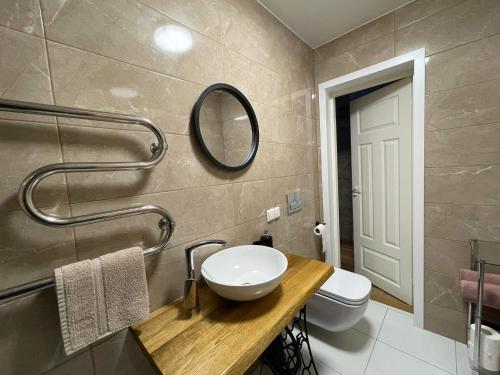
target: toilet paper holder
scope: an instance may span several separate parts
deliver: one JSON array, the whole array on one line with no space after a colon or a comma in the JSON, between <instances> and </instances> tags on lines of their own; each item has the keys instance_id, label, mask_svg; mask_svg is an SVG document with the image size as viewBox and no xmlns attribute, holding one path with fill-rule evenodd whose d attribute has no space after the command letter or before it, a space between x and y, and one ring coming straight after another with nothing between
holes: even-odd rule
<instances>
[{"instance_id":1,"label":"toilet paper holder","mask_svg":"<svg viewBox=\"0 0 500 375\"><path fill-rule=\"evenodd\" d=\"M321 223L318 221L316 221L316 223L313 229L314 236L315 235L319 237L319 236L323 236L325 229L326 231L325 223Z\"/></svg>"},{"instance_id":2,"label":"toilet paper holder","mask_svg":"<svg viewBox=\"0 0 500 375\"><path fill-rule=\"evenodd\" d=\"M469 351L470 368L481 373L485 369L482 365L488 363L489 373L494 374L500 374L500 361L499 354L489 353L489 355L482 350L481 345L483 340L481 336L483 331L483 306L484 290L486 267L500 267L500 263L497 257L490 259L493 254L497 254L500 247L500 243L496 242L481 241L472 238L469 242L471 251L471 269L477 271L478 276L477 283L477 295L475 301L475 310L473 313L473 302L469 301L468 305L467 322L467 343ZM480 247L484 247L484 253L481 255ZM488 357L486 362L486 358L481 358L486 354ZM475 330L470 330L472 325ZM473 333L474 338L470 337ZM473 347L470 346L473 342Z\"/></svg>"}]
</instances>

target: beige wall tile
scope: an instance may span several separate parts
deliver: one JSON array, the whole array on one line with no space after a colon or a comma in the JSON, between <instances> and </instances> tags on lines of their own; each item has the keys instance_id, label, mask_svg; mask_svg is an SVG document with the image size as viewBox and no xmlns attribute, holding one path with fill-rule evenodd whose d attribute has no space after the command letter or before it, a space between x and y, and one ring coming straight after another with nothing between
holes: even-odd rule
<instances>
[{"instance_id":1,"label":"beige wall tile","mask_svg":"<svg viewBox=\"0 0 500 375\"><path fill-rule=\"evenodd\" d=\"M281 218L270 223L264 223L262 228L268 229L273 236L275 247L294 240L293 245L283 249L299 254L319 258L319 250L317 242L311 237L315 219L314 188L314 177L310 174L277 178L272 180L256 181L235 185L235 203L236 215L240 222L255 220L252 218L262 218L265 222L265 209L280 206ZM300 190L303 194L304 201L301 211L288 215L286 194ZM252 194L259 197L256 201L252 201Z\"/></svg>"},{"instance_id":2,"label":"beige wall tile","mask_svg":"<svg viewBox=\"0 0 500 375\"><path fill-rule=\"evenodd\" d=\"M434 55L430 56L426 64L426 92L429 93L461 87L500 78L500 35L495 35L490 37Z\"/></svg>"},{"instance_id":3,"label":"beige wall tile","mask_svg":"<svg viewBox=\"0 0 500 375\"><path fill-rule=\"evenodd\" d=\"M232 49L242 55L265 66L269 67L272 54L277 52L275 47L276 39L276 33L282 25L258 3L253 1L225 0L221 0L221 40L224 45Z\"/></svg>"},{"instance_id":4,"label":"beige wall tile","mask_svg":"<svg viewBox=\"0 0 500 375\"><path fill-rule=\"evenodd\" d=\"M41 1L46 34L48 39L93 52L152 70L194 82L206 84L222 80L221 54L221 47L217 42L184 26L160 13L133 0L120 1L116 0L94 3L78 2ZM171 43L171 31L182 38L182 43ZM87 27L90 22L93 27Z\"/></svg>"},{"instance_id":5,"label":"beige wall tile","mask_svg":"<svg viewBox=\"0 0 500 375\"><path fill-rule=\"evenodd\" d=\"M269 60L266 65L268 67L272 70L279 73L286 73L290 74L294 69L302 69L307 70L312 73L312 78L314 81L313 72L313 68L314 52L309 46L295 36L289 29L278 22L277 27L274 32L275 39Z\"/></svg>"},{"instance_id":6,"label":"beige wall tile","mask_svg":"<svg viewBox=\"0 0 500 375\"><path fill-rule=\"evenodd\" d=\"M178 258L172 254L175 249L168 249L158 254L145 258L149 298L150 306L150 310L153 311L165 305L182 296L184 285L184 281L186 278L186 267L185 262L181 261L174 262L174 258ZM185 246L179 246L183 250Z\"/></svg>"},{"instance_id":7,"label":"beige wall tile","mask_svg":"<svg viewBox=\"0 0 500 375\"><path fill-rule=\"evenodd\" d=\"M282 251L294 253L305 257L322 260L323 260L321 238L314 236L313 232L314 224L305 226L298 232L297 231L297 236L282 244L278 246L278 249Z\"/></svg>"},{"instance_id":8,"label":"beige wall tile","mask_svg":"<svg viewBox=\"0 0 500 375\"><path fill-rule=\"evenodd\" d=\"M304 174L312 172L313 166L313 147L308 146L296 145L290 145L290 146L282 148L281 158L278 165L282 167L280 175L282 176L291 175Z\"/></svg>"},{"instance_id":9,"label":"beige wall tile","mask_svg":"<svg viewBox=\"0 0 500 375\"><path fill-rule=\"evenodd\" d=\"M0 281L0 290L43 278L52 275L54 268L76 261L76 255L73 236L71 228L52 228L36 223L21 211L10 211L2 213L2 225L0 225L0 273L2 277ZM63 216L68 216L68 206L46 211L50 214L55 214Z\"/></svg>"},{"instance_id":10,"label":"beige wall tile","mask_svg":"<svg viewBox=\"0 0 500 375\"><path fill-rule=\"evenodd\" d=\"M500 208L496 206L452 205L454 204L439 204L429 203L425 205L425 234L427 237L440 238L461 241L467 241L471 239L478 239L488 241L500 241Z\"/></svg>"},{"instance_id":11,"label":"beige wall tile","mask_svg":"<svg viewBox=\"0 0 500 375\"><path fill-rule=\"evenodd\" d=\"M94 371L92 357L90 349L86 351L65 362L53 369L43 374L45 375L93 375Z\"/></svg>"},{"instance_id":12,"label":"beige wall tile","mask_svg":"<svg viewBox=\"0 0 500 375\"><path fill-rule=\"evenodd\" d=\"M395 11L395 27L399 28L418 21L458 4L465 0L416 0Z\"/></svg>"},{"instance_id":13,"label":"beige wall tile","mask_svg":"<svg viewBox=\"0 0 500 375\"><path fill-rule=\"evenodd\" d=\"M286 77L289 82L291 109L296 115L300 115L309 118L314 118L315 113L314 104L315 104L312 97L315 87L314 70L313 65L307 67L300 65L292 65L288 72L286 72Z\"/></svg>"},{"instance_id":14,"label":"beige wall tile","mask_svg":"<svg viewBox=\"0 0 500 375\"><path fill-rule=\"evenodd\" d=\"M492 35L500 32L500 3L495 0L468 0L464 2L417 22L396 30L396 38L395 42L397 55L419 48L425 47L427 56Z\"/></svg>"},{"instance_id":15,"label":"beige wall tile","mask_svg":"<svg viewBox=\"0 0 500 375\"><path fill-rule=\"evenodd\" d=\"M276 206L278 203L278 198L274 195L272 190L273 186L272 180L268 179L269 180L262 180L240 183L234 185L234 206L236 223L240 224L264 216L267 209Z\"/></svg>"},{"instance_id":16,"label":"beige wall tile","mask_svg":"<svg viewBox=\"0 0 500 375\"><path fill-rule=\"evenodd\" d=\"M320 47L315 49L314 53L315 59L315 64L319 64L331 58L353 50L362 45L391 33L394 31L394 13L392 12L379 18L350 32Z\"/></svg>"},{"instance_id":17,"label":"beige wall tile","mask_svg":"<svg viewBox=\"0 0 500 375\"><path fill-rule=\"evenodd\" d=\"M310 145L316 144L316 124L312 118L291 112L282 111L266 105L256 104L254 107L259 125L259 132L260 140L264 142L283 143L291 144Z\"/></svg>"},{"instance_id":18,"label":"beige wall tile","mask_svg":"<svg viewBox=\"0 0 500 375\"><path fill-rule=\"evenodd\" d=\"M0 0L0 8L2 11L0 14L0 25L30 34L39 36L43 36L41 15L39 2L36 0Z\"/></svg>"},{"instance_id":19,"label":"beige wall tile","mask_svg":"<svg viewBox=\"0 0 500 375\"><path fill-rule=\"evenodd\" d=\"M224 81L227 83L237 87L241 91L251 100L261 104L269 105L284 111L291 111L290 81L283 76L268 69L261 65L253 63L251 60L226 48L224 50Z\"/></svg>"},{"instance_id":20,"label":"beige wall tile","mask_svg":"<svg viewBox=\"0 0 500 375\"><path fill-rule=\"evenodd\" d=\"M289 215L286 210L286 204L282 211L282 218L278 219L277 226L282 227L281 231L275 231L282 235L277 237L277 240L274 245L281 250L290 252L315 259L322 259L321 248L321 239L313 235L313 229L315 225L316 215L314 203L311 207L305 207L300 211ZM313 191L307 192L306 190L305 196L313 195ZM271 231L274 229L271 225Z\"/></svg>"},{"instance_id":21,"label":"beige wall tile","mask_svg":"<svg viewBox=\"0 0 500 375\"><path fill-rule=\"evenodd\" d=\"M467 315L463 312L441 307L430 303L425 303L424 320L424 328L453 339L463 343L465 343L466 339Z\"/></svg>"},{"instance_id":22,"label":"beige wall tile","mask_svg":"<svg viewBox=\"0 0 500 375\"><path fill-rule=\"evenodd\" d=\"M145 356L130 332L128 330L124 330L119 333L114 335L102 343L93 346L92 351L95 363L95 375L134 375L139 374L150 375L157 374L152 365Z\"/></svg>"},{"instance_id":23,"label":"beige wall tile","mask_svg":"<svg viewBox=\"0 0 500 375\"><path fill-rule=\"evenodd\" d=\"M475 204L480 205L500 205L500 166L495 166L459 167L426 168L425 173L425 201L435 203Z\"/></svg>"},{"instance_id":24,"label":"beige wall tile","mask_svg":"<svg viewBox=\"0 0 500 375\"><path fill-rule=\"evenodd\" d=\"M67 178L72 202L89 201L162 192L181 189L222 184L228 182L229 174L218 170L206 161L194 140L190 137L170 134L166 136L168 145L167 153L163 160L153 169L145 171L122 171L79 173L68 174ZM132 161L147 160L151 158L150 145L156 139L153 135L143 132L85 128L74 126L61 126L61 137L65 161L81 161L92 162L115 161Z\"/></svg>"},{"instance_id":25,"label":"beige wall tile","mask_svg":"<svg viewBox=\"0 0 500 375\"><path fill-rule=\"evenodd\" d=\"M280 141L284 143L307 145L314 145L316 137L314 123L313 119L291 113L288 113L281 117L280 136Z\"/></svg>"},{"instance_id":26,"label":"beige wall tile","mask_svg":"<svg viewBox=\"0 0 500 375\"><path fill-rule=\"evenodd\" d=\"M500 95L500 79L488 82L474 85L428 95L426 97L426 107L425 122L426 130L436 130L462 127L470 125L482 124L498 122L500 115L500 107L497 99Z\"/></svg>"},{"instance_id":27,"label":"beige wall tile","mask_svg":"<svg viewBox=\"0 0 500 375\"><path fill-rule=\"evenodd\" d=\"M282 243L286 242L294 238L299 237L304 234L307 229L311 228L310 234L315 221L314 203L314 178L312 174L304 175L292 176L274 179L274 188L281 211L281 217L276 223L282 236L277 242ZM300 191L303 195L303 204L301 210L295 213L289 214L287 208L287 194L297 191ZM303 240L310 239L306 234ZM315 241L311 241L312 246Z\"/></svg>"},{"instance_id":28,"label":"beige wall tile","mask_svg":"<svg viewBox=\"0 0 500 375\"><path fill-rule=\"evenodd\" d=\"M61 340L56 297L53 289L49 289L4 305L0 309L0 318L2 322L2 333L0 337L0 374L5 375L21 375L42 373L69 359L63 354L63 344Z\"/></svg>"},{"instance_id":29,"label":"beige wall tile","mask_svg":"<svg viewBox=\"0 0 500 375\"><path fill-rule=\"evenodd\" d=\"M276 225L284 223L285 227L277 228L282 231L287 230L293 232L294 228L287 228L286 225L292 224L288 219L286 209L286 193L298 190L304 191L306 204L313 205L312 179L312 175L308 176L298 176L278 178L273 180L263 180L247 182L234 185L234 202L236 219L237 223L242 223L256 219L265 216L266 209L280 205L282 218L276 221ZM285 239L290 237L285 235Z\"/></svg>"},{"instance_id":30,"label":"beige wall tile","mask_svg":"<svg viewBox=\"0 0 500 375\"><path fill-rule=\"evenodd\" d=\"M282 145L264 142L260 142L258 148L256 156L250 167L240 172L230 173L227 174L229 182L234 182L251 181L275 177L280 174L280 170L277 166L281 159L280 151L285 147Z\"/></svg>"},{"instance_id":31,"label":"beige wall tile","mask_svg":"<svg viewBox=\"0 0 500 375\"><path fill-rule=\"evenodd\" d=\"M6 99L31 101L43 103L51 103L51 98L47 59L44 42L42 39L25 34L14 30L0 29L0 51L2 51L0 59L0 97Z\"/></svg>"},{"instance_id":32,"label":"beige wall tile","mask_svg":"<svg viewBox=\"0 0 500 375\"><path fill-rule=\"evenodd\" d=\"M162 13L199 32L213 39L219 40L219 7L218 0L141 0L142 3L153 8Z\"/></svg>"},{"instance_id":33,"label":"beige wall tile","mask_svg":"<svg viewBox=\"0 0 500 375\"><path fill-rule=\"evenodd\" d=\"M256 103L252 103L252 105L256 115L259 127L259 135L260 141L265 142L280 142L280 136L281 120L287 112L283 112L278 110L273 107L267 105Z\"/></svg>"},{"instance_id":34,"label":"beige wall tile","mask_svg":"<svg viewBox=\"0 0 500 375\"><path fill-rule=\"evenodd\" d=\"M176 222L176 229L168 248L217 232L235 225L231 185L220 185L222 186L175 191L163 193L72 205L73 214L75 215L117 208L121 208L136 204L152 204L167 208ZM146 247L156 243L159 233L158 225L159 216L152 214L110 221L104 224L90 225L75 228L77 250L80 259L91 258L102 254L136 245Z\"/></svg>"},{"instance_id":35,"label":"beige wall tile","mask_svg":"<svg viewBox=\"0 0 500 375\"><path fill-rule=\"evenodd\" d=\"M471 261L471 251L468 242L462 241L458 241L425 237L425 269L453 277L458 279L458 270L461 268L469 268Z\"/></svg>"},{"instance_id":36,"label":"beige wall tile","mask_svg":"<svg viewBox=\"0 0 500 375\"><path fill-rule=\"evenodd\" d=\"M49 52L51 63L56 104L89 109L130 114L143 115L150 119L166 133L188 134L191 113L193 106L204 87L132 66L121 62L58 44L49 42ZM144 127L98 122L92 123L66 119L62 122L114 128L146 130Z\"/></svg>"},{"instance_id":37,"label":"beige wall tile","mask_svg":"<svg viewBox=\"0 0 500 375\"><path fill-rule=\"evenodd\" d=\"M459 295L458 280L458 276L451 276L426 269L425 272L425 287L424 291L425 303L447 308L458 311L466 312L467 305Z\"/></svg>"},{"instance_id":38,"label":"beige wall tile","mask_svg":"<svg viewBox=\"0 0 500 375\"><path fill-rule=\"evenodd\" d=\"M425 153L426 157L425 162L427 167L458 166L489 165L500 164L500 123L494 123L485 125L471 126L459 128L427 132L425 135Z\"/></svg>"},{"instance_id":39,"label":"beige wall tile","mask_svg":"<svg viewBox=\"0 0 500 375\"><path fill-rule=\"evenodd\" d=\"M389 34L385 36L374 40L353 49L331 58L319 64L315 64L315 79L318 84L333 78L349 73L385 60L394 57L394 34Z\"/></svg>"},{"instance_id":40,"label":"beige wall tile","mask_svg":"<svg viewBox=\"0 0 500 375\"><path fill-rule=\"evenodd\" d=\"M20 209L17 196L20 185L27 176L38 168L49 164L61 162L62 158L59 143L57 128L55 124L34 123L8 120L0 120L0 161L4 175L0 180L0 212ZM60 174L48 178L36 189L34 195L36 203L41 207L54 208L67 202L67 195L64 177Z\"/></svg>"}]
</instances>

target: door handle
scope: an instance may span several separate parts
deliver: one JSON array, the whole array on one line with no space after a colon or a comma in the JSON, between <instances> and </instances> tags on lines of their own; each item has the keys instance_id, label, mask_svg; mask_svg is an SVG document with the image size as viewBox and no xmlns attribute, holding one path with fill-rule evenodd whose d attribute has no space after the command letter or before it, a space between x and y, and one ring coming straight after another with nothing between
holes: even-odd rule
<instances>
[{"instance_id":1,"label":"door handle","mask_svg":"<svg viewBox=\"0 0 500 375\"><path fill-rule=\"evenodd\" d=\"M359 187L358 186L354 186L352 190L352 194L353 196L357 196L361 194L361 191Z\"/></svg>"}]
</instances>

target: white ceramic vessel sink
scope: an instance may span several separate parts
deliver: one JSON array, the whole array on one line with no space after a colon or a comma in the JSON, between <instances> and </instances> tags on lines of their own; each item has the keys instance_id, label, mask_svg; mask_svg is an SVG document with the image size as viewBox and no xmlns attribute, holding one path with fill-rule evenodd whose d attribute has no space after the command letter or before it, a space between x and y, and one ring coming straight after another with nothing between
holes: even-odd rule
<instances>
[{"instance_id":1,"label":"white ceramic vessel sink","mask_svg":"<svg viewBox=\"0 0 500 375\"><path fill-rule=\"evenodd\" d=\"M268 247L256 245L244 245L226 249L216 253L207 258L203 263L201 269L202 274L209 287L216 293L223 297L231 300L242 301L254 300L263 297L273 291L279 284L287 268L288 263L286 257L278 250Z\"/></svg>"}]
</instances>

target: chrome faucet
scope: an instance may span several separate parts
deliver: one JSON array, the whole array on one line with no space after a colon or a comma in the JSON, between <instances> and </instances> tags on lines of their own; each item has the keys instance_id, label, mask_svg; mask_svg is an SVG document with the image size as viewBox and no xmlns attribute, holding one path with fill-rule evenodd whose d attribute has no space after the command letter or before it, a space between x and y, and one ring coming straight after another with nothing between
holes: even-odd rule
<instances>
[{"instance_id":1,"label":"chrome faucet","mask_svg":"<svg viewBox=\"0 0 500 375\"><path fill-rule=\"evenodd\" d=\"M184 307L190 310L195 308L199 308L199 301L198 288L197 281L195 275L195 270L193 252L196 249L204 246L215 245L224 246L227 242L223 240L205 240L207 241L202 241L188 247L185 250L187 273L187 277L185 281L184 290Z\"/></svg>"}]
</instances>

